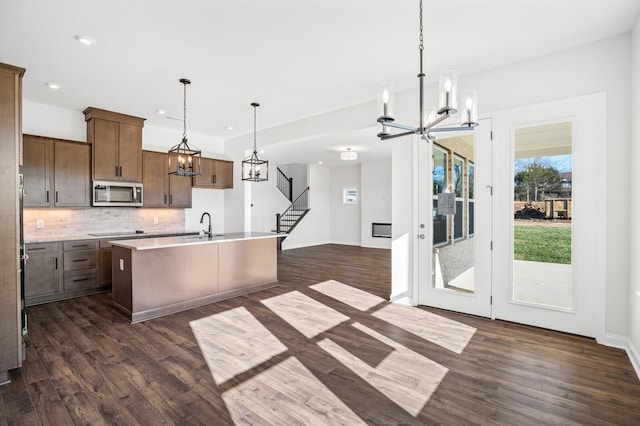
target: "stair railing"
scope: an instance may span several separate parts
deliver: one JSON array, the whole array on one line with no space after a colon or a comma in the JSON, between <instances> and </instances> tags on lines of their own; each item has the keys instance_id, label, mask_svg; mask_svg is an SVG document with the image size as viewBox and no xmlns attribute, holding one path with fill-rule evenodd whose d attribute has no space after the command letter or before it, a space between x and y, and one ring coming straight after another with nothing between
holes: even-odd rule
<instances>
[{"instance_id":1,"label":"stair railing","mask_svg":"<svg viewBox=\"0 0 640 426\"><path fill-rule=\"evenodd\" d=\"M309 210L309 187L307 187L291 204L284 212L280 214L276 214L276 231L281 233L281 218L286 217L288 213L293 211L300 212L305 212ZM287 233L297 225L297 221L287 229Z\"/></svg>"},{"instance_id":2,"label":"stair railing","mask_svg":"<svg viewBox=\"0 0 640 426\"><path fill-rule=\"evenodd\" d=\"M292 201L293 197L293 178L287 177L285 173L278 167L277 170L277 188L286 196L289 201Z\"/></svg>"}]
</instances>

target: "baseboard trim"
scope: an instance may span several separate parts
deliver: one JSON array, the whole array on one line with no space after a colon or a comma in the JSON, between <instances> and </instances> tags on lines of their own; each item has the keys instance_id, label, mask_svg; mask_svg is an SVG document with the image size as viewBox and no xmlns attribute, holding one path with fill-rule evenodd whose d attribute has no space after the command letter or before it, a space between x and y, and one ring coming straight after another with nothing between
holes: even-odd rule
<instances>
[{"instance_id":1,"label":"baseboard trim","mask_svg":"<svg viewBox=\"0 0 640 426\"><path fill-rule=\"evenodd\" d=\"M640 379L640 353L633 343L629 337L611 334L606 334L604 339L599 339L597 343L612 347L620 348L625 350L630 361L635 371L638 378Z\"/></svg>"},{"instance_id":2,"label":"baseboard trim","mask_svg":"<svg viewBox=\"0 0 640 426\"><path fill-rule=\"evenodd\" d=\"M640 353L631 340L632 339L628 339L629 348L627 349L627 353L637 375L640 380Z\"/></svg>"}]
</instances>

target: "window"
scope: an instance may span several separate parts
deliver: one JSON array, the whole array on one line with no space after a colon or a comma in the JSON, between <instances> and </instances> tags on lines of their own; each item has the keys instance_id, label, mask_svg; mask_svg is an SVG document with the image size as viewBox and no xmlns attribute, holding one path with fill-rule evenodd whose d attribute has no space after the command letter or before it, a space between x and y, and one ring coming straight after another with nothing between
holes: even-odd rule
<instances>
[{"instance_id":1,"label":"window","mask_svg":"<svg viewBox=\"0 0 640 426\"><path fill-rule=\"evenodd\" d=\"M344 188L343 191L343 204L357 204L357 188Z\"/></svg>"},{"instance_id":2,"label":"window","mask_svg":"<svg viewBox=\"0 0 640 426\"><path fill-rule=\"evenodd\" d=\"M468 236L474 235L474 215L475 199L474 201L475 169L474 165L470 160L468 163L468 220Z\"/></svg>"},{"instance_id":3,"label":"window","mask_svg":"<svg viewBox=\"0 0 640 426\"><path fill-rule=\"evenodd\" d=\"M454 239L459 239L464 237L464 201L464 160L458 156L454 156L453 163L453 183L456 200L456 212L454 216Z\"/></svg>"},{"instance_id":4,"label":"window","mask_svg":"<svg viewBox=\"0 0 640 426\"><path fill-rule=\"evenodd\" d=\"M433 245L435 246L447 243L447 215L437 215L437 206L438 194L444 191L448 183L447 172L448 152L434 144L433 147L433 230Z\"/></svg>"}]
</instances>

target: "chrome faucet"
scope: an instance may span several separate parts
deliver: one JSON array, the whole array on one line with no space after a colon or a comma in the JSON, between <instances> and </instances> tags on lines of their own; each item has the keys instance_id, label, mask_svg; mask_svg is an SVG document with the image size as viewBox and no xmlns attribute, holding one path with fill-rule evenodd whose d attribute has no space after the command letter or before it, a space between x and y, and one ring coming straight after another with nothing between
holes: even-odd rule
<instances>
[{"instance_id":1,"label":"chrome faucet","mask_svg":"<svg viewBox=\"0 0 640 426\"><path fill-rule=\"evenodd\" d=\"M208 238L212 238L212 226L211 221L212 223L211 216L208 212L206 212L202 214L200 221L201 224L203 224L204 219L205 215L207 216L209 220L208 231L206 232L208 236Z\"/></svg>"}]
</instances>

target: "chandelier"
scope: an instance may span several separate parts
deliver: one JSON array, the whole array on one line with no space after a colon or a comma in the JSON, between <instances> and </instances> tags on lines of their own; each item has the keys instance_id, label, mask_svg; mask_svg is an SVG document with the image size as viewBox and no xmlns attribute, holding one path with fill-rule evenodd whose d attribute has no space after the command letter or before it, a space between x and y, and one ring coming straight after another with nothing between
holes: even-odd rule
<instances>
[{"instance_id":1,"label":"chandelier","mask_svg":"<svg viewBox=\"0 0 640 426\"><path fill-rule=\"evenodd\" d=\"M242 162L242 180L245 181L259 182L268 180L268 160L259 157L256 144L256 111L260 104L255 102L250 105L254 107L254 138L253 153L245 158Z\"/></svg>"},{"instance_id":2,"label":"chandelier","mask_svg":"<svg viewBox=\"0 0 640 426\"><path fill-rule=\"evenodd\" d=\"M196 147L188 143L186 127L186 88L188 84L192 84L190 80L183 78L178 81L184 85L184 97L183 134L181 143L174 146L168 151L169 161L168 173L171 175L188 176L186 177L201 175L201 151Z\"/></svg>"},{"instance_id":3,"label":"chandelier","mask_svg":"<svg viewBox=\"0 0 640 426\"><path fill-rule=\"evenodd\" d=\"M458 112L457 83L457 72L452 70L443 71L440 75L439 92L439 107L425 112L424 101L424 79L425 75L423 71L423 2L420 0L419 27L420 36L419 41L420 68L418 76L419 80L419 123L418 127L396 123L393 114L393 85L389 83L381 83L378 88L378 106L379 116L377 120L380 128L377 136L382 140L390 139L408 135L422 135L421 139L428 140L436 139L434 133L450 131L472 130L478 125L477 112L477 94L475 90L467 90L461 94L463 108L460 123L451 127L434 127ZM404 131L394 134L390 133L390 128L402 129Z\"/></svg>"}]
</instances>

